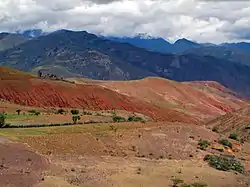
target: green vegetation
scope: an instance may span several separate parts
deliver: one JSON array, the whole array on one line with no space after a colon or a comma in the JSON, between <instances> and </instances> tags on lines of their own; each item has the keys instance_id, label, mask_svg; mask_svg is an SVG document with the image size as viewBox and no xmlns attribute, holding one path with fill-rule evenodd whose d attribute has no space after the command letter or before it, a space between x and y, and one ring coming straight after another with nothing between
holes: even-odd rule
<instances>
[{"instance_id":1,"label":"green vegetation","mask_svg":"<svg viewBox=\"0 0 250 187\"><path fill-rule=\"evenodd\" d=\"M236 171L240 173L244 173L244 168L242 164L239 161L232 157L224 156L210 155L206 155L204 159L204 161L207 161L211 167L215 168L219 170L226 171Z\"/></svg>"},{"instance_id":2,"label":"green vegetation","mask_svg":"<svg viewBox=\"0 0 250 187\"><path fill-rule=\"evenodd\" d=\"M4 113L0 113L0 128L4 127L5 125L5 121L6 117Z\"/></svg>"},{"instance_id":3,"label":"green vegetation","mask_svg":"<svg viewBox=\"0 0 250 187\"><path fill-rule=\"evenodd\" d=\"M210 143L206 140L200 140L198 143L199 148L202 150L206 150L210 145Z\"/></svg>"},{"instance_id":4,"label":"green vegetation","mask_svg":"<svg viewBox=\"0 0 250 187\"><path fill-rule=\"evenodd\" d=\"M59 114L63 114L67 112L63 109L58 109L57 112Z\"/></svg>"},{"instance_id":5,"label":"green vegetation","mask_svg":"<svg viewBox=\"0 0 250 187\"><path fill-rule=\"evenodd\" d=\"M184 183L184 180L177 178L173 179L172 180L173 184L172 187L179 187L179 185Z\"/></svg>"},{"instance_id":6,"label":"green vegetation","mask_svg":"<svg viewBox=\"0 0 250 187\"><path fill-rule=\"evenodd\" d=\"M174 179L172 179L173 185L172 183L172 187L207 187L208 185L204 183L199 182L191 183L193 184L184 183L184 180L176 178Z\"/></svg>"},{"instance_id":7,"label":"green vegetation","mask_svg":"<svg viewBox=\"0 0 250 187\"><path fill-rule=\"evenodd\" d=\"M218 143L225 146L232 148L232 144L229 140L225 139L221 139L221 141L220 139Z\"/></svg>"},{"instance_id":8,"label":"green vegetation","mask_svg":"<svg viewBox=\"0 0 250 187\"><path fill-rule=\"evenodd\" d=\"M92 115L92 113L87 111L83 111L83 115Z\"/></svg>"},{"instance_id":9,"label":"green vegetation","mask_svg":"<svg viewBox=\"0 0 250 187\"><path fill-rule=\"evenodd\" d=\"M113 116L113 121L116 122L125 122L127 120L123 117L119 116Z\"/></svg>"},{"instance_id":10,"label":"green vegetation","mask_svg":"<svg viewBox=\"0 0 250 187\"><path fill-rule=\"evenodd\" d=\"M200 182L196 182L196 183L191 184L191 187L207 187L208 185L204 183Z\"/></svg>"},{"instance_id":11,"label":"green vegetation","mask_svg":"<svg viewBox=\"0 0 250 187\"><path fill-rule=\"evenodd\" d=\"M239 141L238 136L237 134L231 134L230 133L229 138L234 140Z\"/></svg>"},{"instance_id":12,"label":"green vegetation","mask_svg":"<svg viewBox=\"0 0 250 187\"><path fill-rule=\"evenodd\" d=\"M36 116L40 115L40 112L33 109L28 111L31 115L36 115Z\"/></svg>"},{"instance_id":13,"label":"green vegetation","mask_svg":"<svg viewBox=\"0 0 250 187\"><path fill-rule=\"evenodd\" d=\"M21 111L22 110L18 109L16 110L16 111L19 116Z\"/></svg>"},{"instance_id":14,"label":"green vegetation","mask_svg":"<svg viewBox=\"0 0 250 187\"><path fill-rule=\"evenodd\" d=\"M71 114L74 115L78 115L79 114L79 110L71 110Z\"/></svg>"},{"instance_id":15,"label":"green vegetation","mask_svg":"<svg viewBox=\"0 0 250 187\"><path fill-rule=\"evenodd\" d=\"M81 119L80 116L72 116L72 119L75 125L77 122L77 121Z\"/></svg>"},{"instance_id":16,"label":"green vegetation","mask_svg":"<svg viewBox=\"0 0 250 187\"><path fill-rule=\"evenodd\" d=\"M141 117L137 116L130 116L128 119L128 121L132 122L133 121L138 122L142 121L140 122L144 121Z\"/></svg>"}]
</instances>

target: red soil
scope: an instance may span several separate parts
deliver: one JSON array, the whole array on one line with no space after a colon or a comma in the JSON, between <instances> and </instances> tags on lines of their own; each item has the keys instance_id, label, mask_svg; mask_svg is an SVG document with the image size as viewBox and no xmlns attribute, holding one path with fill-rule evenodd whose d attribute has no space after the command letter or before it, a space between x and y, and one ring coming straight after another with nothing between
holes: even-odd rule
<instances>
[{"instance_id":1,"label":"red soil","mask_svg":"<svg viewBox=\"0 0 250 187\"><path fill-rule=\"evenodd\" d=\"M212 116L224 114L239 108L245 105L245 101L243 101L231 94L232 93L221 85L215 82L208 82L206 86L210 89L213 89L213 92L206 90L197 88L197 82L193 83L183 83L172 81L166 79L160 78L146 78L146 79L135 81L123 81L125 82L117 81L107 81L98 84L101 84L120 93L131 96L165 107L173 107L183 109L193 114L198 116L202 114L208 116ZM205 84L205 82L199 84Z\"/></svg>"},{"instance_id":2,"label":"red soil","mask_svg":"<svg viewBox=\"0 0 250 187\"><path fill-rule=\"evenodd\" d=\"M51 107L74 108L80 108L96 110L107 110L120 109L135 112L141 113L154 119L159 120L176 121L192 123L197 123L197 120L185 114L172 109L161 108L128 96L123 95L98 85L80 85L57 81L47 80L42 80L28 77L18 80L20 76L19 73L15 81L15 76L11 76L12 80L0 80L0 99L6 100L14 103L28 106L39 107Z\"/></svg>"}]
</instances>

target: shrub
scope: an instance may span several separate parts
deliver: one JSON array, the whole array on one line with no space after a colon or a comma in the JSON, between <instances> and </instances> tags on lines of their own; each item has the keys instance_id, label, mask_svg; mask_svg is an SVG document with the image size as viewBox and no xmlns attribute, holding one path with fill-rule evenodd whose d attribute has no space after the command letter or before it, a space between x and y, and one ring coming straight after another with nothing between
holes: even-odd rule
<instances>
[{"instance_id":1,"label":"shrub","mask_svg":"<svg viewBox=\"0 0 250 187\"><path fill-rule=\"evenodd\" d=\"M219 132L219 128L216 126L214 127L213 127L212 131L218 133Z\"/></svg>"},{"instance_id":2,"label":"shrub","mask_svg":"<svg viewBox=\"0 0 250 187\"><path fill-rule=\"evenodd\" d=\"M77 121L81 119L80 116L72 116L72 119L75 125L77 122Z\"/></svg>"},{"instance_id":3,"label":"shrub","mask_svg":"<svg viewBox=\"0 0 250 187\"><path fill-rule=\"evenodd\" d=\"M71 114L74 115L78 115L79 114L79 110L71 110Z\"/></svg>"},{"instance_id":4,"label":"shrub","mask_svg":"<svg viewBox=\"0 0 250 187\"><path fill-rule=\"evenodd\" d=\"M57 112L59 114L64 114L66 111L63 109L58 109Z\"/></svg>"},{"instance_id":5,"label":"shrub","mask_svg":"<svg viewBox=\"0 0 250 187\"><path fill-rule=\"evenodd\" d=\"M230 134L229 137L231 139L238 141L239 140L237 134Z\"/></svg>"},{"instance_id":6,"label":"shrub","mask_svg":"<svg viewBox=\"0 0 250 187\"><path fill-rule=\"evenodd\" d=\"M19 116L21 111L22 110L18 109L16 110L16 111Z\"/></svg>"},{"instance_id":7,"label":"shrub","mask_svg":"<svg viewBox=\"0 0 250 187\"><path fill-rule=\"evenodd\" d=\"M113 116L113 121L116 122L125 122L126 120L126 119L120 116Z\"/></svg>"},{"instance_id":8,"label":"shrub","mask_svg":"<svg viewBox=\"0 0 250 187\"><path fill-rule=\"evenodd\" d=\"M204 157L204 161L207 161L211 167L213 167L219 170L225 171L229 171L231 170L236 171L240 173L244 173L244 168L242 164L234 158L233 157L223 156L211 155L207 155Z\"/></svg>"},{"instance_id":9,"label":"shrub","mask_svg":"<svg viewBox=\"0 0 250 187\"><path fill-rule=\"evenodd\" d=\"M172 187L178 187L179 185L184 183L184 181L183 180L178 178L173 178L175 179L172 179L173 184Z\"/></svg>"},{"instance_id":10,"label":"shrub","mask_svg":"<svg viewBox=\"0 0 250 187\"><path fill-rule=\"evenodd\" d=\"M218 143L225 146L232 148L232 144L229 140L225 139L221 139L221 141L220 139Z\"/></svg>"},{"instance_id":11,"label":"shrub","mask_svg":"<svg viewBox=\"0 0 250 187\"><path fill-rule=\"evenodd\" d=\"M200 140L198 143L200 149L205 150L207 149L205 148L208 148L210 144L207 140Z\"/></svg>"},{"instance_id":12,"label":"shrub","mask_svg":"<svg viewBox=\"0 0 250 187\"><path fill-rule=\"evenodd\" d=\"M191 184L191 187L207 187L208 185L204 183L198 182Z\"/></svg>"},{"instance_id":13,"label":"shrub","mask_svg":"<svg viewBox=\"0 0 250 187\"><path fill-rule=\"evenodd\" d=\"M137 122L142 121L140 122L144 121L141 117L137 116L130 116L128 119L128 121L131 121L129 122L133 121Z\"/></svg>"},{"instance_id":14,"label":"shrub","mask_svg":"<svg viewBox=\"0 0 250 187\"><path fill-rule=\"evenodd\" d=\"M4 127L5 125L5 121L6 117L4 113L0 113L0 128Z\"/></svg>"},{"instance_id":15,"label":"shrub","mask_svg":"<svg viewBox=\"0 0 250 187\"><path fill-rule=\"evenodd\" d=\"M28 112L33 115L37 115L36 116L40 115L40 112L33 109L31 110L28 111Z\"/></svg>"}]
</instances>

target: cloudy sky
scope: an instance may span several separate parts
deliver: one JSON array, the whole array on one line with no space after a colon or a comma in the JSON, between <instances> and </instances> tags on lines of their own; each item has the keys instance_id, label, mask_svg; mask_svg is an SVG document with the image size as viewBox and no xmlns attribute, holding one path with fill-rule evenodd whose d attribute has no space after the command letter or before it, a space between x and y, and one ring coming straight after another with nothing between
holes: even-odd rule
<instances>
[{"instance_id":1,"label":"cloudy sky","mask_svg":"<svg viewBox=\"0 0 250 187\"><path fill-rule=\"evenodd\" d=\"M249 41L250 37L250 1L213 0L0 0L0 31L6 31L13 32L17 30L33 29L38 28L48 31L52 31L60 29L85 30L96 34L118 36L132 36L141 33L146 33L151 36L162 37L170 41L174 41L179 38L187 38L195 41L219 43L229 41Z\"/></svg>"}]
</instances>

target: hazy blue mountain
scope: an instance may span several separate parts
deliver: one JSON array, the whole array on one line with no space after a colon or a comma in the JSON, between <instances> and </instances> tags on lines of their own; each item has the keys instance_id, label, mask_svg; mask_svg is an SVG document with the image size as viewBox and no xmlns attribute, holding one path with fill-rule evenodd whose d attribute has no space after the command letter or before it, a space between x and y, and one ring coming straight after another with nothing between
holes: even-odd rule
<instances>
[{"instance_id":1,"label":"hazy blue mountain","mask_svg":"<svg viewBox=\"0 0 250 187\"><path fill-rule=\"evenodd\" d=\"M181 39L177 40L174 44L169 43L169 42L162 38L156 38L150 37L143 35L139 35L135 37L107 37L107 39L118 42L124 43L128 43L138 47L146 49L150 51L164 53L181 53L185 51L190 48L200 45L200 44L190 41L186 39Z\"/></svg>"},{"instance_id":2,"label":"hazy blue mountain","mask_svg":"<svg viewBox=\"0 0 250 187\"><path fill-rule=\"evenodd\" d=\"M18 34L4 33L0 33L0 51L3 51L14 47L19 45L20 44L25 42L29 39L23 36Z\"/></svg>"}]
</instances>

